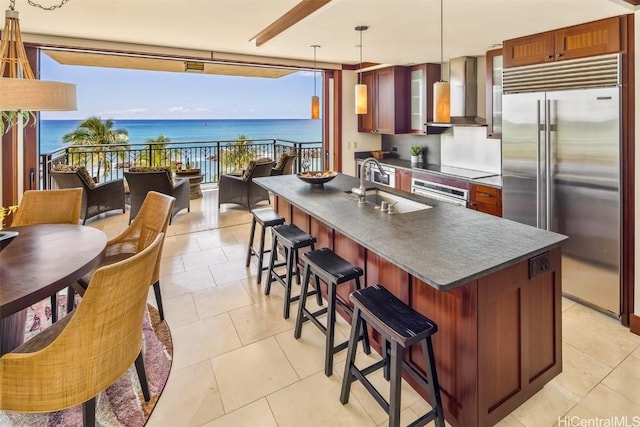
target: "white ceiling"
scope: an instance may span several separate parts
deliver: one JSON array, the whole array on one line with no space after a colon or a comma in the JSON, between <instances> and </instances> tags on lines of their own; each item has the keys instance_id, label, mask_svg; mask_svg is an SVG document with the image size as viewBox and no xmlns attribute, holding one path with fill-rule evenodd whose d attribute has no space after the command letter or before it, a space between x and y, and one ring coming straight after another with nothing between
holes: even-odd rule
<instances>
[{"instance_id":1,"label":"white ceiling","mask_svg":"<svg viewBox=\"0 0 640 427\"><path fill-rule=\"evenodd\" d=\"M359 34L353 28L358 25L369 25L369 30L363 33L363 61L403 65L440 61L440 0L335 0L258 48L249 42L251 38L295 5L299 0L73 0L55 11L45 11L29 6L26 0L16 0L16 9L20 12L21 32L182 48L283 58L308 60L313 58L312 44L322 45L317 54L318 61L352 64L359 63ZM506 39L627 13L633 13L633 8L618 0L444 0L444 59L466 55L481 55ZM36 0L47 5L55 4L60 0ZM0 0L0 6L8 6L8 0Z\"/></svg>"}]
</instances>

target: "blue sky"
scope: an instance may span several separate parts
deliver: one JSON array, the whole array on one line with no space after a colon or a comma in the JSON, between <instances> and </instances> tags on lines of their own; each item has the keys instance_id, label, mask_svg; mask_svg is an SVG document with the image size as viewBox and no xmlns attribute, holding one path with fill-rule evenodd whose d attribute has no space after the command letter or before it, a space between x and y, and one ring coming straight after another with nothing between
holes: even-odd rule
<instances>
[{"instance_id":1,"label":"blue sky","mask_svg":"<svg viewBox=\"0 0 640 427\"><path fill-rule=\"evenodd\" d=\"M69 82L77 85L78 110L66 112L42 112L42 119L83 119L95 115L105 119L224 119L263 118L304 119L309 118L311 97L313 93L313 72L298 72L279 78L256 78L183 73L146 71L62 65L42 53L41 58L41 79ZM321 94L321 74L318 73L316 91Z\"/></svg>"}]
</instances>

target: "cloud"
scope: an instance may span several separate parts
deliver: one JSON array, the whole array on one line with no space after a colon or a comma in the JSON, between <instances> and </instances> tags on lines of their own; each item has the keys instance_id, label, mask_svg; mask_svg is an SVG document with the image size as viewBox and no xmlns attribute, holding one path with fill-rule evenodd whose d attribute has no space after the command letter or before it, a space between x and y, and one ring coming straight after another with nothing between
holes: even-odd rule
<instances>
[{"instance_id":1,"label":"cloud","mask_svg":"<svg viewBox=\"0 0 640 427\"><path fill-rule=\"evenodd\" d=\"M176 106L168 108L168 112L175 113L183 113L191 111L188 107L182 106Z\"/></svg>"}]
</instances>

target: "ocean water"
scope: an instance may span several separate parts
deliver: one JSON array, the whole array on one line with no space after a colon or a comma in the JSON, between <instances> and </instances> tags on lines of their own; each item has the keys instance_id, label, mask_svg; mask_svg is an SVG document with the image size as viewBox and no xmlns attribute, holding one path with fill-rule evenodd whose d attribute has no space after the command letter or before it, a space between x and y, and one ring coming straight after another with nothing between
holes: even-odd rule
<instances>
[{"instance_id":1,"label":"ocean water","mask_svg":"<svg viewBox=\"0 0 640 427\"><path fill-rule=\"evenodd\" d=\"M142 143L162 135L169 138L174 142L209 141L219 141L234 140L241 134L250 139L261 139L266 138L281 139L299 142L320 142L322 138L322 124L321 120L301 119L230 119L204 120L115 120L114 129L126 129L129 134L129 143ZM80 124L81 120L40 120L40 150L42 154L51 152L65 146L62 140L63 135L72 131Z\"/></svg>"}]
</instances>

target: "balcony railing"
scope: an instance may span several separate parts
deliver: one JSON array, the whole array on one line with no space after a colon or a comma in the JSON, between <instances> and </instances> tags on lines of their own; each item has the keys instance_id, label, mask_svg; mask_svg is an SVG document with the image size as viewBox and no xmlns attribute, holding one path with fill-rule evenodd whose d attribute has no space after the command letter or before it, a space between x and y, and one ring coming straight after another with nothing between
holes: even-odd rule
<instances>
[{"instance_id":1,"label":"balcony railing","mask_svg":"<svg viewBox=\"0 0 640 427\"><path fill-rule=\"evenodd\" d=\"M179 169L199 169L203 177L203 184L217 184L220 175L241 169L252 159L267 157L277 161L281 153L294 148L298 154L294 167L294 173L306 170L324 170L324 154L322 142L299 142L275 139L246 140L240 149L236 141L212 141L153 143L118 144L100 145L71 145L46 154L41 154L40 164L41 176L41 188L48 189L54 187L50 172L55 165L62 164L84 166L97 182L106 182L123 177L123 172L134 166L159 166L170 167L172 171Z\"/></svg>"}]
</instances>

